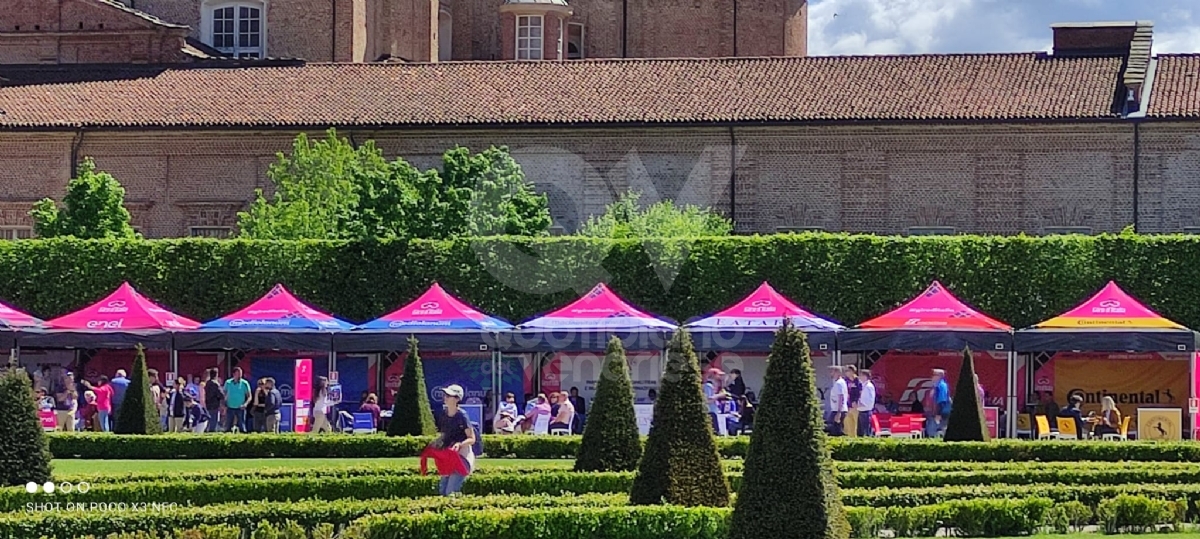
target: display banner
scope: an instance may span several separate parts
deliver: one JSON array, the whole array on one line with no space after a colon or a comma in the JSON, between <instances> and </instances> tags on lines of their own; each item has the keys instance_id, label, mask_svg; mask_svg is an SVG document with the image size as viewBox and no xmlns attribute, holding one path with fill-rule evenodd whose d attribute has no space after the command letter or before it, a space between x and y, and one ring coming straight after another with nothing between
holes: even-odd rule
<instances>
[{"instance_id":1,"label":"display banner","mask_svg":"<svg viewBox=\"0 0 1200 539\"><path fill-rule=\"evenodd\" d=\"M542 369L542 393L566 391L573 387L578 388L580 396L590 402L595 393L605 358L604 353L583 352L557 353ZM635 400L646 400L650 390L657 388L662 375L661 352L629 352L627 356L634 392Z\"/></svg>"},{"instance_id":2,"label":"display banner","mask_svg":"<svg viewBox=\"0 0 1200 539\"><path fill-rule=\"evenodd\" d=\"M747 392L753 392L756 396L760 395L764 382L767 363L767 353L723 352L714 359L709 366L719 368L728 375L733 370L740 370ZM814 370L819 398L823 403L825 392L832 382L828 373L828 366L833 363L833 351L811 351L811 358ZM635 395L642 396L641 392L635 391Z\"/></svg>"},{"instance_id":3,"label":"display banner","mask_svg":"<svg viewBox=\"0 0 1200 539\"><path fill-rule=\"evenodd\" d=\"M634 407L639 433L642 436L647 436L649 433L653 418L654 404L635 404Z\"/></svg>"},{"instance_id":4,"label":"display banner","mask_svg":"<svg viewBox=\"0 0 1200 539\"><path fill-rule=\"evenodd\" d=\"M298 359L295 361L294 386L293 393L295 401L295 412L294 431L302 433L308 432L311 425L309 417L312 403L312 382L313 368L311 359Z\"/></svg>"},{"instance_id":5,"label":"display banner","mask_svg":"<svg viewBox=\"0 0 1200 539\"><path fill-rule=\"evenodd\" d=\"M427 387L432 403L440 403L440 388L453 384L461 385L467 393L464 403L475 397L481 404L487 391L492 389L492 358L489 352L437 352L420 352ZM525 392L529 391L530 384L522 356L502 356L501 361L501 392L513 392L519 404L523 402ZM393 404L395 394L403 380L405 352L385 369L385 392L382 396L387 408Z\"/></svg>"},{"instance_id":6,"label":"display banner","mask_svg":"<svg viewBox=\"0 0 1200 539\"><path fill-rule=\"evenodd\" d=\"M1053 360L1053 378L1055 402L1065 406L1071 395L1078 394L1084 398L1083 413L1093 412L1100 413L1102 397L1111 396L1123 415L1133 415L1132 425L1137 427L1136 409L1141 408L1184 408L1189 396L1189 365L1187 361L1154 360L1161 354L1065 353L1056 354ZM1123 357L1138 359L1119 359Z\"/></svg>"},{"instance_id":7,"label":"display banner","mask_svg":"<svg viewBox=\"0 0 1200 539\"><path fill-rule=\"evenodd\" d=\"M1139 408L1137 416L1137 425L1138 439L1142 440L1165 441L1179 441L1183 439L1181 414L1182 410L1178 408Z\"/></svg>"},{"instance_id":8,"label":"display banner","mask_svg":"<svg viewBox=\"0 0 1200 539\"><path fill-rule=\"evenodd\" d=\"M945 369L950 390L954 393L962 360L962 351L892 351L887 352L870 368L878 397L878 404L884 408L895 406L902 412L909 411L914 401L924 402L925 396L933 388L932 369ZM985 406L1004 407L1007 383L1007 354L1003 352L973 351L973 355L976 372L985 391Z\"/></svg>"},{"instance_id":9,"label":"display banner","mask_svg":"<svg viewBox=\"0 0 1200 539\"><path fill-rule=\"evenodd\" d=\"M999 438L999 407L984 407L985 421L991 438L995 439Z\"/></svg>"}]
</instances>

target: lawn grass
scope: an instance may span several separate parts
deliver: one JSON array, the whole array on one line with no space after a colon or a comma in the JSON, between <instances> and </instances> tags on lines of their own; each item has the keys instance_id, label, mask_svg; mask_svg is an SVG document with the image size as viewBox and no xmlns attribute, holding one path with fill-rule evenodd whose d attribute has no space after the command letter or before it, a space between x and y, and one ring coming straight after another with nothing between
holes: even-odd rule
<instances>
[{"instance_id":1,"label":"lawn grass","mask_svg":"<svg viewBox=\"0 0 1200 539\"><path fill-rule=\"evenodd\" d=\"M163 460L78 460L62 459L53 461L54 476L75 476L80 475L141 472L145 473L160 472L166 475L183 472L292 468L298 470L312 468L331 468L365 466L395 467L399 469L418 469L419 458L374 458L370 459L332 458L272 458L268 459ZM496 459L480 458L477 465L481 468L504 468L509 467L559 469L565 470L573 467L573 461L562 459Z\"/></svg>"}]
</instances>

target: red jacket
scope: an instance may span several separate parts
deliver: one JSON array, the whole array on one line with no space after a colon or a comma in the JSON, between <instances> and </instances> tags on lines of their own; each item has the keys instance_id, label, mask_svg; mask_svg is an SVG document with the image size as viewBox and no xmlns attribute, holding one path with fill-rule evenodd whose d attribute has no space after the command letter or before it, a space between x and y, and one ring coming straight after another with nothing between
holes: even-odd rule
<instances>
[{"instance_id":1,"label":"red jacket","mask_svg":"<svg viewBox=\"0 0 1200 539\"><path fill-rule=\"evenodd\" d=\"M427 475L427 459L433 459L440 476L448 476L454 474L465 476L469 475L469 471L461 456L455 451L448 449L437 449L431 446L423 451L420 456L420 471L421 475Z\"/></svg>"}]
</instances>

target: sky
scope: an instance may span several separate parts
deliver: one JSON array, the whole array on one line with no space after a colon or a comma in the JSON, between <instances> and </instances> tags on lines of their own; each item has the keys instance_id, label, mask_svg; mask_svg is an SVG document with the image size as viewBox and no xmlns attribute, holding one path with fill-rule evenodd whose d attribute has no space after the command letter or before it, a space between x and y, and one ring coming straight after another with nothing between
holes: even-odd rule
<instances>
[{"instance_id":1,"label":"sky","mask_svg":"<svg viewBox=\"0 0 1200 539\"><path fill-rule=\"evenodd\" d=\"M1021 52L1050 50L1052 41L1050 25L1059 22L1084 22L1150 20L1154 23L1154 53L1200 52L1200 0L809 0L809 55L956 53L960 52Z\"/></svg>"}]
</instances>

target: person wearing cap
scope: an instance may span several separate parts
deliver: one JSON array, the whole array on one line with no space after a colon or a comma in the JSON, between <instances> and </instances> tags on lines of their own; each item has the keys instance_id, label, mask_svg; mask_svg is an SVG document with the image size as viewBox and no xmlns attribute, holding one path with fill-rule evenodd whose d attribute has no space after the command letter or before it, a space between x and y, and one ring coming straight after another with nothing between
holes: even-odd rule
<instances>
[{"instance_id":1,"label":"person wearing cap","mask_svg":"<svg viewBox=\"0 0 1200 539\"><path fill-rule=\"evenodd\" d=\"M439 485L439 494L443 496L453 496L460 492L467 476L472 472L475 464L473 448L476 440L474 430L464 412L458 406L464 396L464 389L458 385L451 385L443 389L443 403L445 409L438 423L439 436L434 440L434 445L441 449L447 449L457 454L464 467L456 469L447 475L442 476Z\"/></svg>"}]
</instances>

